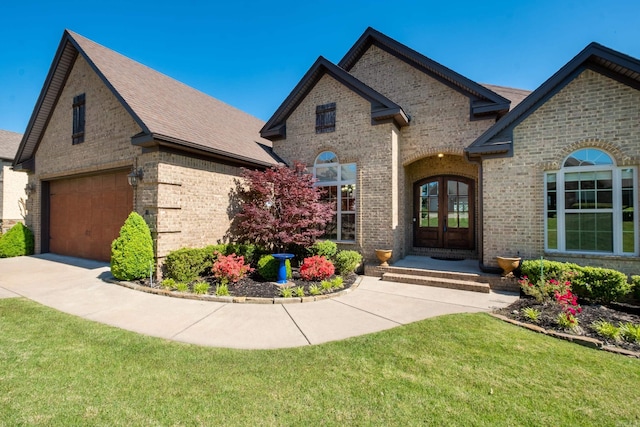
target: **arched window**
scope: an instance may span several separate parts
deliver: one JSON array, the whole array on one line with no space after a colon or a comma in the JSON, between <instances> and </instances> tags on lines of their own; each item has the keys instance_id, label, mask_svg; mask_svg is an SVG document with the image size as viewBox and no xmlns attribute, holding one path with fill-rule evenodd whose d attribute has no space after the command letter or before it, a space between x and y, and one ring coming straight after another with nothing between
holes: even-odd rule
<instances>
[{"instance_id":1,"label":"arched window","mask_svg":"<svg viewBox=\"0 0 640 427\"><path fill-rule=\"evenodd\" d=\"M618 168L610 155L600 149L586 148L574 152L566 158L560 171L545 173L545 227L546 233L545 246L548 251L629 255L635 255L637 251L637 227L634 220L636 182L636 169L629 167Z\"/></svg>"},{"instance_id":2,"label":"arched window","mask_svg":"<svg viewBox=\"0 0 640 427\"><path fill-rule=\"evenodd\" d=\"M334 152L326 151L319 154L314 163L313 174L317 181L315 185L325 190L323 198L331 202L335 211L334 217L331 223L327 225L325 238L337 241L351 242L355 241L356 193L356 163L340 164L338 158Z\"/></svg>"}]
</instances>

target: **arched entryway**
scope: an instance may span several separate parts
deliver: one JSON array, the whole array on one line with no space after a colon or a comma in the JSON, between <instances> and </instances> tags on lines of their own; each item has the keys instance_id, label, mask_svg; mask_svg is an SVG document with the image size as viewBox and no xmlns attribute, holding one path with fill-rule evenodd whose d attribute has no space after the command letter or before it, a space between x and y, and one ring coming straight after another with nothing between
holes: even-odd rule
<instances>
[{"instance_id":1,"label":"arched entryway","mask_svg":"<svg viewBox=\"0 0 640 427\"><path fill-rule=\"evenodd\" d=\"M456 249L475 249L475 233L474 229L475 219L475 195L474 180L465 177L453 175L440 175L423 179L414 183L413 222L413 247Z\"/></svg>"}]
</instances>

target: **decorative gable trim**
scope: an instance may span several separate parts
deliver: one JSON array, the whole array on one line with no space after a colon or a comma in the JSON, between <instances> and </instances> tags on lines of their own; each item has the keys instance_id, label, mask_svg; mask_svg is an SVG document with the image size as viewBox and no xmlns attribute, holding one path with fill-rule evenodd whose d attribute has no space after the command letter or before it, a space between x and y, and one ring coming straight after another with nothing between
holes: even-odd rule
<instances>
[{"instance_id":1,"label":"decorative gable trim","mask_svg":"<svg viewBox=\"0 0 640 427\"><path fill-rule=\"evenodd\" d=\"M338 64L338 66L349 72L369 48L374 45L392 55L468 97L470 101L470 111L471 119L501 117L509 111L510 101L487 88L436 62L412 49L369 27Z\"/></svg>"},{"instance_id":2,"label":"decorative gable trim","mask_svg":"<svg viewBox=\"0 0 640 427\"><path fill-rule=\"evenodd\" d=\"M286 120L324 75L329 75L336 80L371 103L371 115L372 123L377 124L392 119L398 127L408 126L410 119L400 106L365 84L346 71L320 56L261 130L260 135L264 138L274 140L286 138Z\"/></svg>"},{"instance_id":3,"label":"decorative gable trim","mask_svg":"<svg viewBox=\"0 0 640 427\"><path fill-rule=\"evenodd\" d=\"M588 68L640 91L640 61L594 42L590 44L533 92L512 110L464 150L469 157L477 157L497 156L504 157L513 155L513 129Z\"/></svg>"}]
</instances>

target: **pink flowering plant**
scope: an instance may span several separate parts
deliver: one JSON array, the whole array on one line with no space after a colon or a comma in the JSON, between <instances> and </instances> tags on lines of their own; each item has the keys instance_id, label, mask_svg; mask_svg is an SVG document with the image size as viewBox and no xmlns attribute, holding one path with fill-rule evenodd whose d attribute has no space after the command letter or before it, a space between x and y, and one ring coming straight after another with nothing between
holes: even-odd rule
<instances>
[{"instance_id":1,"label":"pink flowering plant","mask_svg":"<svg viewBox=\"0 0 640 427\"><path fill-rule=\"evenodd\" d=\"M304 259L299 271L302 279L309 281L326 279L335 273L335 267L328 259L323 256L316 255Z\"/></svg>"},{"instance_id":2,"label":"pink flowering plant","mask_svg":"<svg viewBox=\"0 0 640 427\"><path fill-rule=\"evenodd\" d=\"M238 256L235 254L231 254L226 256L215 250L214 254L216 258L212 267L212 273L222 284L226 284L230 282L237 282L254 270L247 264L245 264L245 260L243 256Z\"/></svg>"},{"instance_id":3,"label":"pink flowering plant","mask_svg":"<svg viewBox=\"0 0 640 427\"><path fill-rule=\"evenodd\" d=\"M577 302L577 296L573 294L568 287L564 293L559 292L556 290L554 295L556 302L562 307L562 312L558 317L558 323L563 327L572 329L578 326L577 314L581 313L582 309Z\"/></svg>"},{"instance_id":4,"label":"pink flowering plant","mask_svg":"<svg viewBox=\"0 0 640 427\"><path fill-rule=\"evenodd\" d=\"M544 303L552 301L557 292L564 294L570 288L571 284L568 280L560 279L562 280L551 279L547 280L541 279L536 282L530 281L528 277L524 276L519 282L521 288L524 293L535 298L537 302Z\"/></svg>"}]
</instances>

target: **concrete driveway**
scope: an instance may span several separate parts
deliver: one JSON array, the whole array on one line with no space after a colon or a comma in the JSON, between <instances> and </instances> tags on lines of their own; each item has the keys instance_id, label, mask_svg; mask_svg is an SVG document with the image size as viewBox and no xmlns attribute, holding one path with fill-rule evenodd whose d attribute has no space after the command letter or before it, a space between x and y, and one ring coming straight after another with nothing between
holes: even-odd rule
<instances>
[{"instance_id":1,"label":"concrete driveway","mask_svg":"<svg viewBox=\"0 0 640 427\"><path fill-rule=\"evenodd\" d=\"M0 298L23 297L73 315L147 335L178 341L207 346L249 349L267 349L293 347L317 344L380 331L435 316L455 313L489 311L493 308L507 306L519 297L513 294L491 292L487 294L388 282L365 276L356 290L343 296L315 302L288 304L236 304L182 299L144 293L103 281L111 276L109 266L104 263L50 254L36 256L0 259Z\"/></svg>"}]
</instances>

